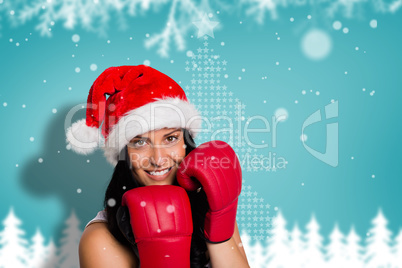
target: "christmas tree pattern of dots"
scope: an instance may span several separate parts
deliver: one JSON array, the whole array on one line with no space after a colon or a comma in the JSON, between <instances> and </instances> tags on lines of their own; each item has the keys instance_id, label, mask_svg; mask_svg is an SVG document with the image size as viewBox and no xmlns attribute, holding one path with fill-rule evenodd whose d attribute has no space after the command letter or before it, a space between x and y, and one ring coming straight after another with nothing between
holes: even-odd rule
<instances>
[{"instance_id":1,"label":"christmas tree pattern of dots","mask_svg":"<svg viewBox=\"0 0 402 268\"><path fill-rule=\"evenodd\" d=\"M228 79L227 68L228 62L215 52L214 48L209 47L209 36L205 36L199 39L202 44L193 52L191 51L187 52L188 60L185 61L185 72L191 74L191 79L189 83L184 85L185 90L188 97L204 117L210 118L222 116L230 117L235 120L245 121L245 111L246 105L240 102L222 81L224 79ZM242 191L239 199L237 215L237 221L240 230L245 232L254 240L266 240L268 236L271 219L269 215L270 204L264 203L264 199L258 196L258 192L253 190L251 185L247 185L243 178L242 187ZM238 139L239 129L234 129L234 140L228 140L230 137L224 132L220 135L215 136L214 139L222 140L231 145L240 159L246 154L254 153L251 157L259 157L256 153L257 149L246 146L244 141ZM246 167L242 166L242 172L253 172L261 170L268 171L275 171L275 167ZM210 120L212 132L214 133L214 129L227 129L230 127L225 120L220 120L227 123L216 122ZM201 143L209 141L210 137L206 134L200 133L197 138Z\"/></svg>"}]
</instances>

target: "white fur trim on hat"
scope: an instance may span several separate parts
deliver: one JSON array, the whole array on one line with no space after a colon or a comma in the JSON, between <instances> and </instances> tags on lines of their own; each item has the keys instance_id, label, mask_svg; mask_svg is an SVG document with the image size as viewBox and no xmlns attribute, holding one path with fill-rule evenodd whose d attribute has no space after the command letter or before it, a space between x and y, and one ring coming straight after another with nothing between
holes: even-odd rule
<instances>
[{"instance_id":1,"label":"white fur trim on hat","mask_svg":"<svg viewBox=\"0 0 402 268\"><path fill-rule=\"evenodd\" d=\"M201 116L193 104L179 98L156 98L156 101L149 103L131 111L123 116L110 131L106 140L104 149L106 158L112 165L116 165L120 151L129 143L131 139L138 135L146 133L150 131L165 128L184 128L189 130L191 136L195 138L201 129L202 120Z\"/></svg>"},{"instance_id":2,"label":"white fur trim on hat","mask_svg":"<svg viewBox=\"0 0 402 268\"><path fill-rule=\"evenodd\" d=\"M76 153L85 155L90 154L98 148L100 135L98 128L90 127L86 125L86 119L82 119L72 124L67 130L66 133L66 141L69 147Z\"/></svg>"}]
</instances>

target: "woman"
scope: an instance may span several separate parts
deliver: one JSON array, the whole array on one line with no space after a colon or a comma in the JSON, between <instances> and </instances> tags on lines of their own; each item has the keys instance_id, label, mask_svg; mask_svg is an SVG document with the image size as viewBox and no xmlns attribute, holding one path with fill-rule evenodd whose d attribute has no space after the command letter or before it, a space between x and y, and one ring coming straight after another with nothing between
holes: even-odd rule
<instances>
[{"instance_id":1,"label":"woman","mask_svg":"<svg viewBox=\"0 0 402 268\"><path fill-rule=\"evenodd\" d=\"M84 154L91 153L98 145L98 129L102 123L102 133L105 139L105 157L116 167L106 193L104 202L105 210L98 213L97 217L86 226L80 242L79 253L81 267L139 267L140 263L145 263L141 250L134 241L133 233L138 234L135 226L141 215L129 214L132 229L123 226L128 223L122 220L122 199L129 193L143 189L162 189L157 186L183 190L180 185L189 190L187 194L191 205L192 228L190 262L192 267L248 267L247 259L241 243L239 232L235 220L234 229L218 226L216 218L210 210L216 205L210 202L215 198L219 198L219 193L208 188L204 174L209 172L200 168L198 178L201 184L197 191L191 191L192 185L189 174L191 167L196 152L206 156L213 150L200 146L196 148L193 140L200 128L201 122L198 112L188 101L181 87L170 78L150 67L140 65L113 67L106 70L95 80L88 97L87 118L72 125L67 132L67 140L74 151ZM234 210L230 208L228 213L226 206L219 210L229 215L222 218L231 218L230 214L235 215L238 191L235 197ZM147 255L151 262L161 252L157 251ZM156 206L161 203L157 200L153 200ZM219 149L213 152L218 153L225 149ZM226 152L233 152L226 146ZM106 94L110 95L106 102Z\"/></svg>"}]
</instances>

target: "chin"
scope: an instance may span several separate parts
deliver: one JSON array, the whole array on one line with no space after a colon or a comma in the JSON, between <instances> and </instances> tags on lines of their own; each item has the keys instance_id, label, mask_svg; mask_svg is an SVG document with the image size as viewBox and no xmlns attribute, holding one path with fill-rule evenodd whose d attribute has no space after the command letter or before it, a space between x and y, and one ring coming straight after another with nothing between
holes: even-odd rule
<instances>
[{"instance_id":1,"label":"chin","mask_svg":"<svg viewBox=\"0 0 402 268\"><path fill-rule=\"evenodd\" d=\"M156 185L170 185L174 184L169 182L169 181L161 181L157 182L153 182L147 186Z\"/></svg>"}]
</instances>

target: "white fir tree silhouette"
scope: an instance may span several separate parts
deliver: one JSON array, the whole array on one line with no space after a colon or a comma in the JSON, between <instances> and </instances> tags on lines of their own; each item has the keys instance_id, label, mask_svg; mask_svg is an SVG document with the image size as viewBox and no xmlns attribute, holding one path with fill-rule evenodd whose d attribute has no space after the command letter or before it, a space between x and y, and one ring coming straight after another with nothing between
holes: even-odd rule
<instances>
[{"instance_id":1,"label":"white fir tree silhouette","mask_svg":"<svg viewBox=\"0 0 402 268\"><path fill-rule=\"evenodd\" d=\"M297 268L302 267L310 268L321 267L332 267L341 268L345 267L362 268L402 268L402 228L392 241L392 232L387 229L387 222L380 208L378 214L372 221L373 226L368 234L365 249L360 244L361 239L352 226L346 238L342 233L336 223L330 235L330 242L326 248L328 260L324 260L322 237L319 232L319 225L313 215L306 227L307 232L304 236L296 223L290 234L286 228L286 222L280 211L273 219L267 246L263 246L258 239L253 245L251 242L252 236L243 230L241 236L250 267L256 268L279 267ZM79 227L79 222L73 210L66 222L66 228L63 232L59 251L51 238L48 245L44 246L44 238L38 227L30 245L24 237L25 231L18 227L23 223L15 215L12 207L3 222L4 228L0 233L0 267L4 268L35 267L39 268L70 267L79 267L78 252L79 241L82 233Z\"/></svg>"},{"instance_id":2,"label":"white fir tree silhouette","mask_svg":"<svg viewBox=\"0 0 402 268\"><path fill-rule=\"evenodd\" d=\"M242 229L241 232L240 236L241 236L242 245L244 248L247 258L249 265L251 265L252 257L253 259L254 252L252 249L251 243L251 239L250 235L246 231Z\"/></svg>"},{"instance_id":3,"label":"white fir tree silhouette","mask_svg":"<svg viewBox=\"0 0 402 268\"><path fill-rule=\"evenodd\" d=\"M39 228L37 228L35 233L32 239L32 244L30 247L29 252L30 250L30 255L29 266L33 268L43 268L45 262L47 251L46 253L46 248L44 245L44 240L45 240L42 234L41 233Z\"/></svg>"},{"instance_id":4,"label":"white fir tree silhouette","mask_svg":"<svg viewBox=\"0 0 402 268\"><path fill-rule=\"evenodd\" d=\"M78 247L80 239L82 233L79 227L79 221L75 214L73 209L70 216L66 222L66 228L63 232L64 236L61 240L61 245L59 253L60 268L68 267L69 268L75 267L79 268Z\"/></svg>"},{"instance_id":5,"label":"white fir tree silhouette","mask_svg":"<svg viewBox=\"0 0 402 268\"><path fill-rule=\"evenodd\" d=\"M289 257L289 233L286 228L286 222L280 211L278 211L277 215L273 218L272 223L272 228L270 231L270 236L268 240L267 254L268 266L271 267L287 267L289 266L287 262L289 260L288 255Z\"/></svg>"},{"instance_id":6,"label":"white fir tree silhouette","mask_svg":"<svg viewBox=\"0 0 402 268\"><path fill-rule=\"evenodd\" d=\"M313 213L311 219L306 226L307 232L305 236L306 240L306 247L305 254L306 260L305 267L323 267L325 262L322 251L323 246L322 243L323 239L319 232L320 228L315 218Z\"/></svg>"},{"instance_id":7,"label":"white fir tree silhouette","mask_svg":"<svg viewBox=\"0 0 402 268\"><path fill-rule=\"evenodd\" d=\"M400 228L398 233L395 238L395 243L393 247L394 260L393 258L393 260L395 264L399 264L400 265L396 267L402 267L402 228Z\"/></svg>"},{"instance_id":8,"label":"white fir tree silhouette","mask_svg":"<svg viewBox=\"0 0 402 268\"><path fill-rule=\"evenodd\" d=\"M346 263L345 267L363 267L363 259L362 255L363 249L361 245L360 244L361 240L360 236L356 233L353 224L346 238Z\"/></svg>"},{"instance_id":9,"label":"white fir tree silhouette","mask_svg":"<svg viewBox=\"0 0 402 268\"><path fill-rule=\"evenodd\" d=\"M265 249L259 240L257 240L257 241L252 248L252 252L254 253L252 257L252 266L250 263L250 267L263 268L267 267L266 248Z\"/></svg>"},{"instance_id":10,"label":"white fir tree silhouette","mask_svg":"<svg viewBox=\"0 0 402 268\"><path fill-rule=\"evenodd\" d=\"M28 241L23 237L26 232L18 227L22 224L21 220L16 217L14 213L13 207L11 207L9 213L3 221L4 229L0 234L0 257L0 267L7 268L13 268L26 267L27 263L28 250L27 249Z\"/></svg>"},{"instance_id":11,"label":"white fir tree silhouette","mask_svg":"<svg viewBox=\"0 0 402 268\"><path fill-rule=\"evenodd\" d=\"M246 253L246 256L247 254L250 250L249 246L251 241L251 239L249 235L246 231L242 230L241 231L241 235L240 233L242 243L242 247L243 246Z\"/></svg>"},{"instance_id":12,"label":"white fir tree silhouette","mask_svg":"<svg viewBox=\"0 0 402 268\"><path fill-rule=\"evenodd\" d=\"M328 267L334 267L332 268L342 267L346 267L346 260L345 262L346 256L345 248L346 246L344 240L345 240L344 235L339 229L338 225L336 222L334 228L329 237L330 237L330 241L327 247L327 257Z\"/></svg>"},{"instance_id":13,"label":"white fir tree silhouette","mask_svg":"<svg viewBox=\"0 0 402 268\"><path fill-rule=\"evenodd\" d=\"M305 242L303 239L303 234L297 224L296 222L291 232L290 233L290 243L289 241L290 252L289 263L290 267L304 267L305 259L304 261L305 255L304 257L305 246L306 248Z\"/></svg>"},{"instance_id":14,"label":"white fir tree silhouette","mask_svg":"<svg viewBox=\"0 0 402 268\"><path fill-rule=\"evenodd\" d=\"M257 268L263 268L267 267L266 255L264 249L264 248L259 241L258 239L257 242L252 245L251 242L251 238L246 231L242 231L242 233L241 237L242 241L249 265L250 267Z\"/></svg>"},{"instance_id":15,"label":"white fir tree silhouette","mask_svg":"<svg viewBox=\"0 0 402 268\"><path fill-rule=\"evenodd\" d=\"M58 263L57 248L55 244L54 243L52 238L51 237L48 244L46 247L46 251L47 253L45 261L45 266L41 267L42 268L52 268L56 267Z\"/></svg>"},{"instance_id":16,"label":"white fir tree silhouette","mask_svg":"<svg viewBox=\"0 0 402 268\"><path fill-rule=\"evenodd\" d=\"M386 228L388 221L384 216L380 207L378 211L377 215L372 221L373 227L369 231L369 235L366 240L366 257L367 267L369 268L374 267L372 268L384 267L382 268L391 267L393 257L390 248L392 240L391 239L391 232Z\"/></svg>"}]
</instances>

